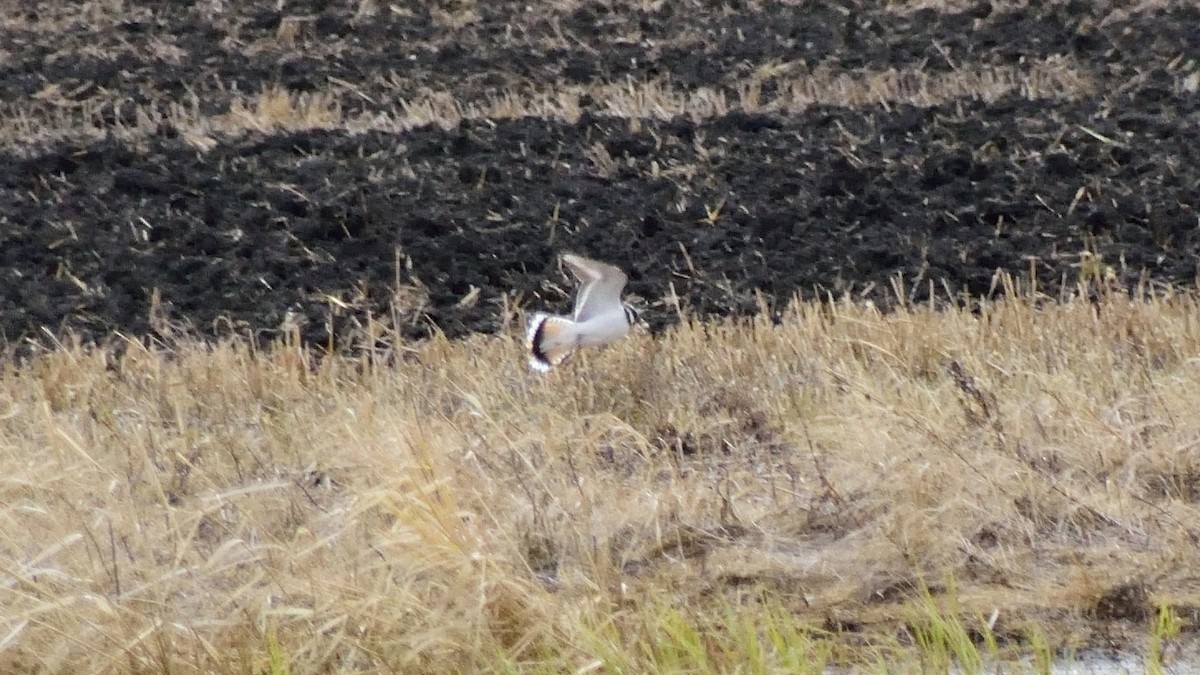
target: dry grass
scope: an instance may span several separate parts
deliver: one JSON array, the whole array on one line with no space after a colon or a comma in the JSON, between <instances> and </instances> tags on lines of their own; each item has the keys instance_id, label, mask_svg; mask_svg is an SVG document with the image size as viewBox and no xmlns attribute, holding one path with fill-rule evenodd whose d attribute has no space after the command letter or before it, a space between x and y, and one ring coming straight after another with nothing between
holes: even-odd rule
<instances>
[{"instance_id":1,"label":"dry grass","mask_svg":"<svg viewBox=\"0 0 1200 675\"><path fill-rule=\"evenodd\" d=\"M908 105L927 107L965 98L992 101L1010 94L1032 100L1068 100L1091 95L1096 89L1094 81L1067 58L1057 58L1023 67L965 67L950 73L932 74L913 69L851 72L810 70L798 63L766 63L752 76L734 85L735 98L714 87L685 89L663 80L636 83L569 86L529 92L504 91L469 102L459 101L451 92L429 92L413 100L399 99L378 109L347 114L342 102L368 98L348 83L332 83L328 90L297 94L273 86L255 94L233 96L229 112L217 115L202 114L199 96L139 106L108 94L98 99L67 99L57 85L50 85L30 101L0 105L0 145L16 149L59 141L116 138L130 143L145 139L167 125L179 130L197 149L208 151L225 138L236 138L248 131L285 133L313 129L339 129L353 133L376 131L399 134L426 124L454 128L464 120L546 118L575 123L583 112L579 102L584 95L593 100L603 114L621 119L671 119L682 116L701 121L738 111L754 113L796 113L817 105L853 107ZM129 113L131 123L111 123L115 111ZM780 93L767 97L762 92L766 83L775 83ZM1185 91L1191 82L1181 79L1178 88Z\"/></svg>"},{"instance_id":2,"label":"dry grass","mask_svg":"<svg viewBox=\"0 0 1200 675\"><path fill-rule=\"evenodd\" d=\"M630 119L687 117L700 121L735 111L793 113L818 105L854 107L910 105L932 106L963 98L991 100L1012 94L1030 99L1072 99L1094 95L1098 87L1086 70L1069 58L1057 58L1011 67L957 63L953 73L927 73L919 69L843 71L796 62L763 62L748 77L729 72L724 87L681 88L670 81L596 83L488 91L429 91L402 99L397 92L412 92L400 75L376 73L359 83L331 78L325 88L304 95L265 85L261 91L241 93L231 82L229 92L210 92L214 79L202 76L184 96L167 96L148 89L138 94L151 100L134 104L128 92L84 83L50 83L29 98L0 103L0 148L24 154L54 142L85 142L108 138L137 143L169 126L178 130L198 149L206 151L247 132L284 133L310 129L401 133L426 123L452 128L464 120L540 117L575 123L581 113L580 99L589 97L603 114ZM243 42L220 3L201 3L196 10L227 36L222 47L252 57L262 51L282 57L343 57L352 46L346 42L310 39L311 15L284 16L273 35ZM0 2L0 27L43 35L74 30L82 24L95 31L127 21L149 21L146 8L114 0L93 0L67 12L48 6L33 12L13 2ZM88 44L69 41L49 59L68 61L83 57L101 61L139 55L151 63L179 64L184 52L172 36L154 36L143 44L98 37ZM461 29L479 19L475 2L451 2L432 13L442 32L433 41L459 42ZM588 3L557 1L533 4L521 17L539 22ZM547 49L595 49L575 37L556 33ZM229 102L227 111L217 114L202 110L202 96ZM1135 3L1116 3L1114 11L1135 12L1163 0L1141 0ZM1176 89L1182 93L1195 90L1195 79L1181 73ZM380 11L373 2L358 2L364 22ZM654 11L659 3L634 0L631 5ZM915 5L949 8L950 4L920 0ZM913 3L888 5L900 12ZM756 11L758 4L751 2L744 11ZM701 39L682 35L676 40ZM946 54L953 62L961 55Z\"/></svg>"},{"instance_id":3,"label":"dry grass","mask_svg":"<svg viewBox=\"0 0 1200 675\"><path fill-rule=\"evenodd\" d=\"M347 671L719 671L754 662L756 672L787 672L832 662L922 670L930 607L980 634L1079 647L1133 619L1125 639L1145 641L1145 620L1163 603L1186 620L1200 603L1194 554L1200 527L1200 306L1192 295L1165 294L1145 302L1109 293L1099 305L1081 300L1042 307L1017 299L988 304L979 312L908 309L887 315L848 303L795 305L778 322L685 323L657 340L643 334L543 378L526 371L520 345L507 335L406 346L388 366L365 356L314 361L296 346L261 352L236 343L207 346L187 341L154 351L130 344L124 354L67 346L0 373L0 668L176 672Z\"/></svg>"}]
</instances>

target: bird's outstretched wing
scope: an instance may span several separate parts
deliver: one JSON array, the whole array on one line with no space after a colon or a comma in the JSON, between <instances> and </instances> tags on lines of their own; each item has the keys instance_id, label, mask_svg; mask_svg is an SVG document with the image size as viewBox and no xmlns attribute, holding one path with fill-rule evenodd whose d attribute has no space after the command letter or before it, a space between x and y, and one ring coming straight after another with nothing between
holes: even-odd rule
<instances>
[{"instance_id":1,"label":"bird's outstretched wing","mask_svg":"<svg viewBox=\"0 0 1200 675\"><path fill-rule=\"evenodd\" d=\"M574 254L564 254L560 258L582 285L577 294L574 306L574 320L580 322L612 312L623 311L620 296L627 281L625 273L615 266L585 258Z\"/></svg>"}]
</instances>

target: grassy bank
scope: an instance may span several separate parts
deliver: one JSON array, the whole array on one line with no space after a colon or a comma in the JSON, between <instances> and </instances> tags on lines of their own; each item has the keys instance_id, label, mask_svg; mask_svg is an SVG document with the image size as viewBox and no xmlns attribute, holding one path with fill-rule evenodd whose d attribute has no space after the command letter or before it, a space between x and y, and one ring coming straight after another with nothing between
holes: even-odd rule
<instances>
[{"instance_id":1,"label":"grassy bank","mask_svg":"<svg viewBox=\"0 0 1200 675\"><path fill-rule=\"evenodd\" d=\"M1195 554L1200 526L1200 308L1192 295L1165 293L1136 301L1119 294L1052 305L1017 299L937 313L914 307L887 314L849 303L794 305L773 319L705 324L686 321L660 338L640 335L542 377L527 370L517 337L495 336L403 346L390 352L317 361L296 346L257 351L244 343L125 346L123 353L66 346L0 372L0 663L5 671L51 669L157 672L457 671L568 672L804 672L835 666L917 672L1024 657L1033 668L1068 650L1113 644L1143 652L1148 665L1170 660L1174 634L1195 630L1200 580Z\"/></svg>"}]
</instances>

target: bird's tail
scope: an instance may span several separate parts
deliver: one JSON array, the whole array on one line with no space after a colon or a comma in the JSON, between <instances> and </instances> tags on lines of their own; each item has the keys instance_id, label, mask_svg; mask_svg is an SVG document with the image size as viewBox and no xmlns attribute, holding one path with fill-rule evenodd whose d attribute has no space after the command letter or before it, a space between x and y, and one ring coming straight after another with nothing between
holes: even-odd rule
<instances>
[{"instance_id":1,"label":"bird's tail","mask_svg":"<svg viewBox=\"0 0 1200 675\"><path fill-rule=\"evenodd\" d=\"M543 372L549 371L551 367L559 365L570 356L577 344L574 322L566 318L538 313L531 318L527 331L526 341L530 354L529 363L531 368Z\"/></svg>"}]
</instances>

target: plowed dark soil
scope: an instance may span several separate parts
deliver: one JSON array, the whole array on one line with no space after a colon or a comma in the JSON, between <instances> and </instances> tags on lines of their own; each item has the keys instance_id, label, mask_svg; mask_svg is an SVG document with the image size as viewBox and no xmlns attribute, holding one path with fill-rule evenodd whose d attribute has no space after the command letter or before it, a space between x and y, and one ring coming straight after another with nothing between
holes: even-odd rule
<instances>
[{"instance_id":1,"label":"plowed dark soil","mask_svg":"<svg viewBox=\"0 0 1200 675\"><path fill-rule=\"evenodd\" d=\"M698 312L721 314L756 311L755 289L774 299L850 292L886 302L894 275L902 275L914 296L989 293L997 270L1034 274L1049 295L1095 271L1129 286L1143 280L1192 285L1200 246L1200 14L1195 3L981 3L942 12L873 2L451 3L412 10L313 0L222 8L221 3L161 3L122 10L54 10L45 3L6 3L0 29L0 85L7 131L0 148L0 331L9 343L72 329L91 339L151 332L151 309L206 336L233 330L268 338L294 322L310 342L342 344L366 313L393 316L410 336L498 330L506 319L502 299L566 307L553 255L567 249L623 265L657 326L674 316L662 299L672 292ZM848 104L834 96L802 106L773 105L796 80L822 73L852 84L894 69L901 80L950 82L974 72L1031 72L1047 63L1070 74L1078 88L1039 90L1028 83L1004 91ZM237 101L274 88L290 94L326 95L334 116L307 124L271 124L269 107L245 112L257 121L228 131L205 120L228 120ZM726 105L677 115L631 113L587 89L649 84L724 97ZM578 118L539 116L536 106L508 115L468 114L507 95L521 100L576 87ZM338 122L398 116L431 95L453 101L463 121L406 127Z\"/></svg>"}]
</instances>

